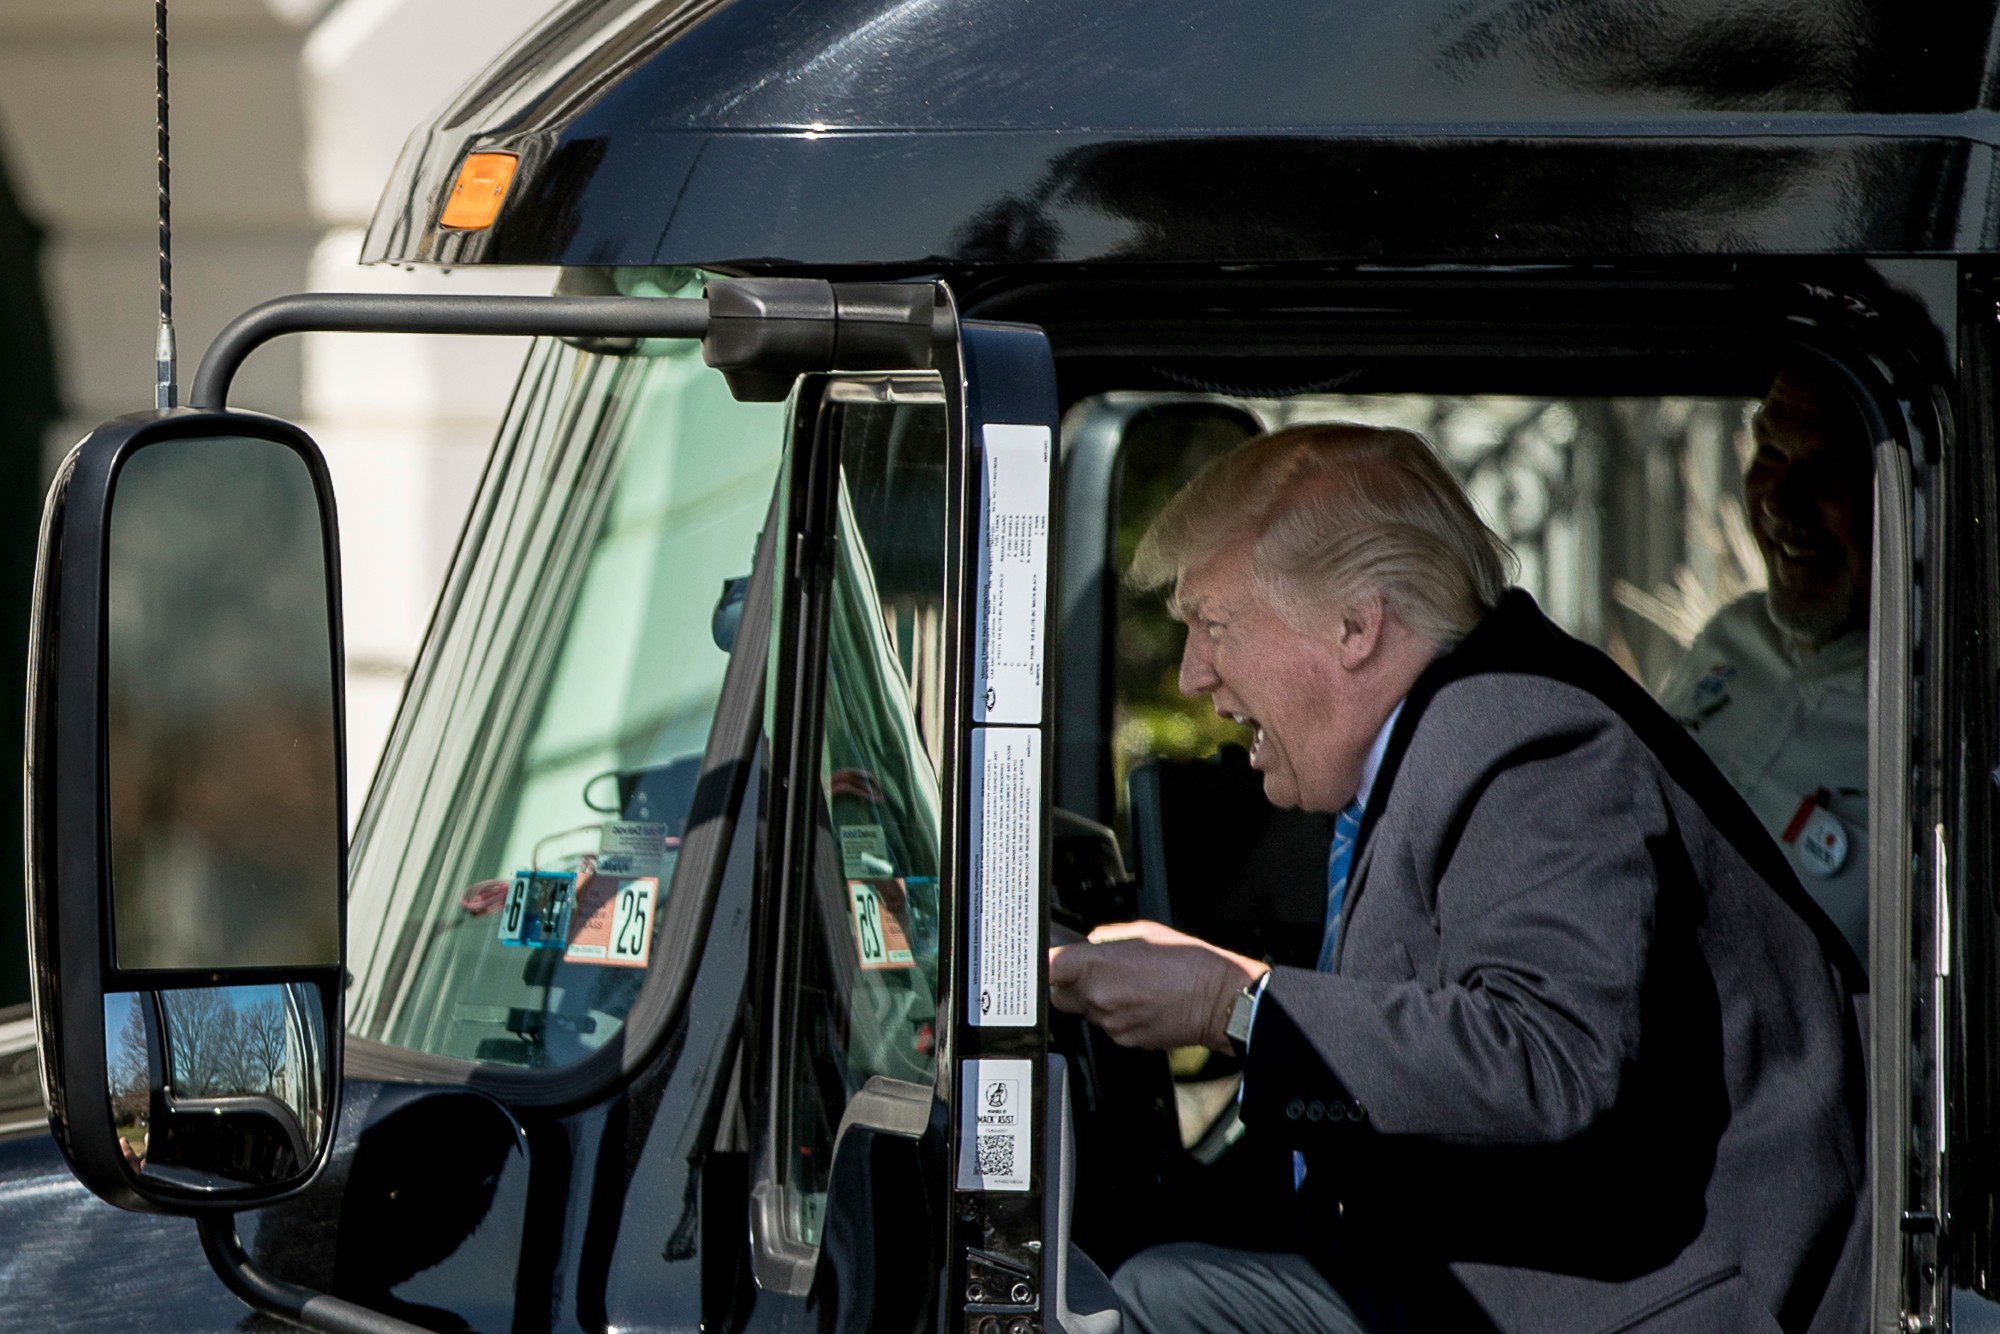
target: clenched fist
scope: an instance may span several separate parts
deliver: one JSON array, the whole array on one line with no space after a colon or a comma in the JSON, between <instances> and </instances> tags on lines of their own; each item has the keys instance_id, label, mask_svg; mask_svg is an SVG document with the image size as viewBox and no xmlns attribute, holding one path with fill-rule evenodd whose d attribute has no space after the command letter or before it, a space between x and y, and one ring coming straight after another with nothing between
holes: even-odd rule
<instances>
[{"instance_id":1,"label":"clenched fist","mask_svg":"<svg viewBox=\"0 0 2000 1334\"><path fill-rule=\"evenodd\" d=\"M1056 947L1050 951L1051 1002L1059 1009L1085 1016L1121 1045L1156 1050L1199 1045L1227 1053L1227 1024L1238 992L1269 971L1265 965L1149 920L1099 926L1089 934L1089 942Z\"/></svg>"}]
</instances>

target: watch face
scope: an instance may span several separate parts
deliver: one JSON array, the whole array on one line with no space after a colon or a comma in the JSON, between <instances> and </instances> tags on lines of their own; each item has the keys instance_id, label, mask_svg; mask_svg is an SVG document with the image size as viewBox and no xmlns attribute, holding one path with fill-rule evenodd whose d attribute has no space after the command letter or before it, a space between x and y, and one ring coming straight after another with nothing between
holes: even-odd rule
<instances>
[{"instance_id":1,"label":"watch face","mask_svg":"<svg viewBox=\"0 0 2000 1334\"><path fill-rule=\"evenodd\" d=\"M1246 1042L1249 1036L1255 1006L1253 993L1246 987L1236 998L1226 1030L1226 1036L1233 1042L1240 1045Z\"/></svg>"}]
</instances>

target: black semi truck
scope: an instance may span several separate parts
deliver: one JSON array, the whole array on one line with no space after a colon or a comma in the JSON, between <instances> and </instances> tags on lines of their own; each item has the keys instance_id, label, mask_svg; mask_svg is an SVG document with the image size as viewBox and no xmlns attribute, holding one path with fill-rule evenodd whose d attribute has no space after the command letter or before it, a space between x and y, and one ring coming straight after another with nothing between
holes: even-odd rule
<instances>
[{"instance_id":1,"label":"black semi truck","mask_svg":"<svg viewBox=\"0 0 2000 1334\"><path fill-rule=\"evenodd\" d=\"M552 14L411 136L366 239L369 263L559 269L549 299L301 295L249 311L205 353L187 405L118 419L78 446L48 499L30 657L28 861L35 1017L0 1036L39 1055L44 1104L0 1108L0 1326L211 1331L276 1319L323 1330L1117 1332L1122 1319L1104 1276L1141 1247L1184 1234L1255 1145L1235 1117L1238 1068L1215 1052L1129 1052L1046 1004L1046 947L1100 923L1148 916L1251 954L1311 963L1322 907L1327 822L1265 804L1231 726L1172 690L1177 627L1119 578L1144 523L1200 465L1261 430L1324 420L1421 429L1520 558L1519 579L1556 621L1659 690L1710 616L1763 584L1739 489L1751 415L1777 367L1808 358L1841 383L1874 453L1872 599L1853 685L1856 772L1821 803L1866 908L1869 1187L1850 1242L1872 1255L1872 1332L1994 1328L2000 1289L2000 843L2000 426L2000 17L1990 0L1918 11L1771 0L1029 5L1013 0L582 0ZM314 329L536 334L351 843L343 804L338 522L317 449L295 426L228 407L233 371L267 339Z\"/></svg>"}]
</instances>

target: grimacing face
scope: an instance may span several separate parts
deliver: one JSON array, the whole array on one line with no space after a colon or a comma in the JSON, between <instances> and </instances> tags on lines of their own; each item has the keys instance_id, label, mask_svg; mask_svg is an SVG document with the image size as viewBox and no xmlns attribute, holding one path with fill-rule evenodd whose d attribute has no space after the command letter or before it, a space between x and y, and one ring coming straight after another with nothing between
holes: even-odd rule
<instances>
[{"instance_id":1,"label":"grimacing face","mask_svg":"<svg viewBox=\"0 0 2000 1334\"><path fill-rule=\"evenodd\" d=\"M1266 603L1255 589L1248 541L1232 544L1181 575L1171 605L1188 628L1178 686L1187 696L1211 695L1216 711L1256 729L1250 764L1263 775L1266 795L1275 806L1335 813L1353 799L1360 771L1381 719L1365 719L1352 706L1332 639L1295 628Z\"/></svg>"},{"instance_id":2,"label":"grimacing face","mask_svg":"<svg viewBox=\"0 0 2000 1334\"><path fill-rule=\"evenodd\" d=\"M1753 535L1767 567L1767 602L1773 621L1805 649L1815 649L1867 623L1870 586L1873 478L1872 457L1857 414L1833 389L1793 372L1780 372L1752 421L1755 451L1745 476L1745 498Z\"/></svg>"}]
</instances>

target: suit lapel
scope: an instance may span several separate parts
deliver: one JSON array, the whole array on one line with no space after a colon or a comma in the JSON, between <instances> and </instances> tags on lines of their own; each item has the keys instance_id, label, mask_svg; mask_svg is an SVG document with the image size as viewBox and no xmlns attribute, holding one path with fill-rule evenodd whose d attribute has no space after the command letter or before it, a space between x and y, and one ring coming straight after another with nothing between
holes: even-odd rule
<instances>
[{"instance_id":1,"label":"suit lapel","mask_svg":"<svg viewBox=\"0 0 2000 1334\"><path fill-rule=\"evenodd\" d=\"M1527 594L1515 588L1503 596L1500 602L1466 638L1433 660L1410 689L1386 747L1356 838L1342 910L1342 927L1332 967L1337 973L1346 950L1349 933L1345 928L1364 889L1373 846L1373 833L1389 806L1400 767L1422 715L1438 691L1450 682L1482 671L1496 640L1504 642L1516 635L1519 621L1541 622L1540 612Z\"/></svg>"},{"instance_id":2,"label":"suit lapel","mask_svg":"<svg viewBox=\"0 0 2000 1334\"><path fill-rule=\"evenodd\" d=\"M1353 920L1354 909L1365 888L1373 847L1373 833L1390 803L1395 780L1417 724L1439 686L1448 678L1438 668L1452 656L1448 654L1434 661L1412 688L1388 740L1356 837L1342 909L1342 928L1335 947L1333 971L1339 972L1349 936L1346 926Z\"/></svg>"}]
</instances>

